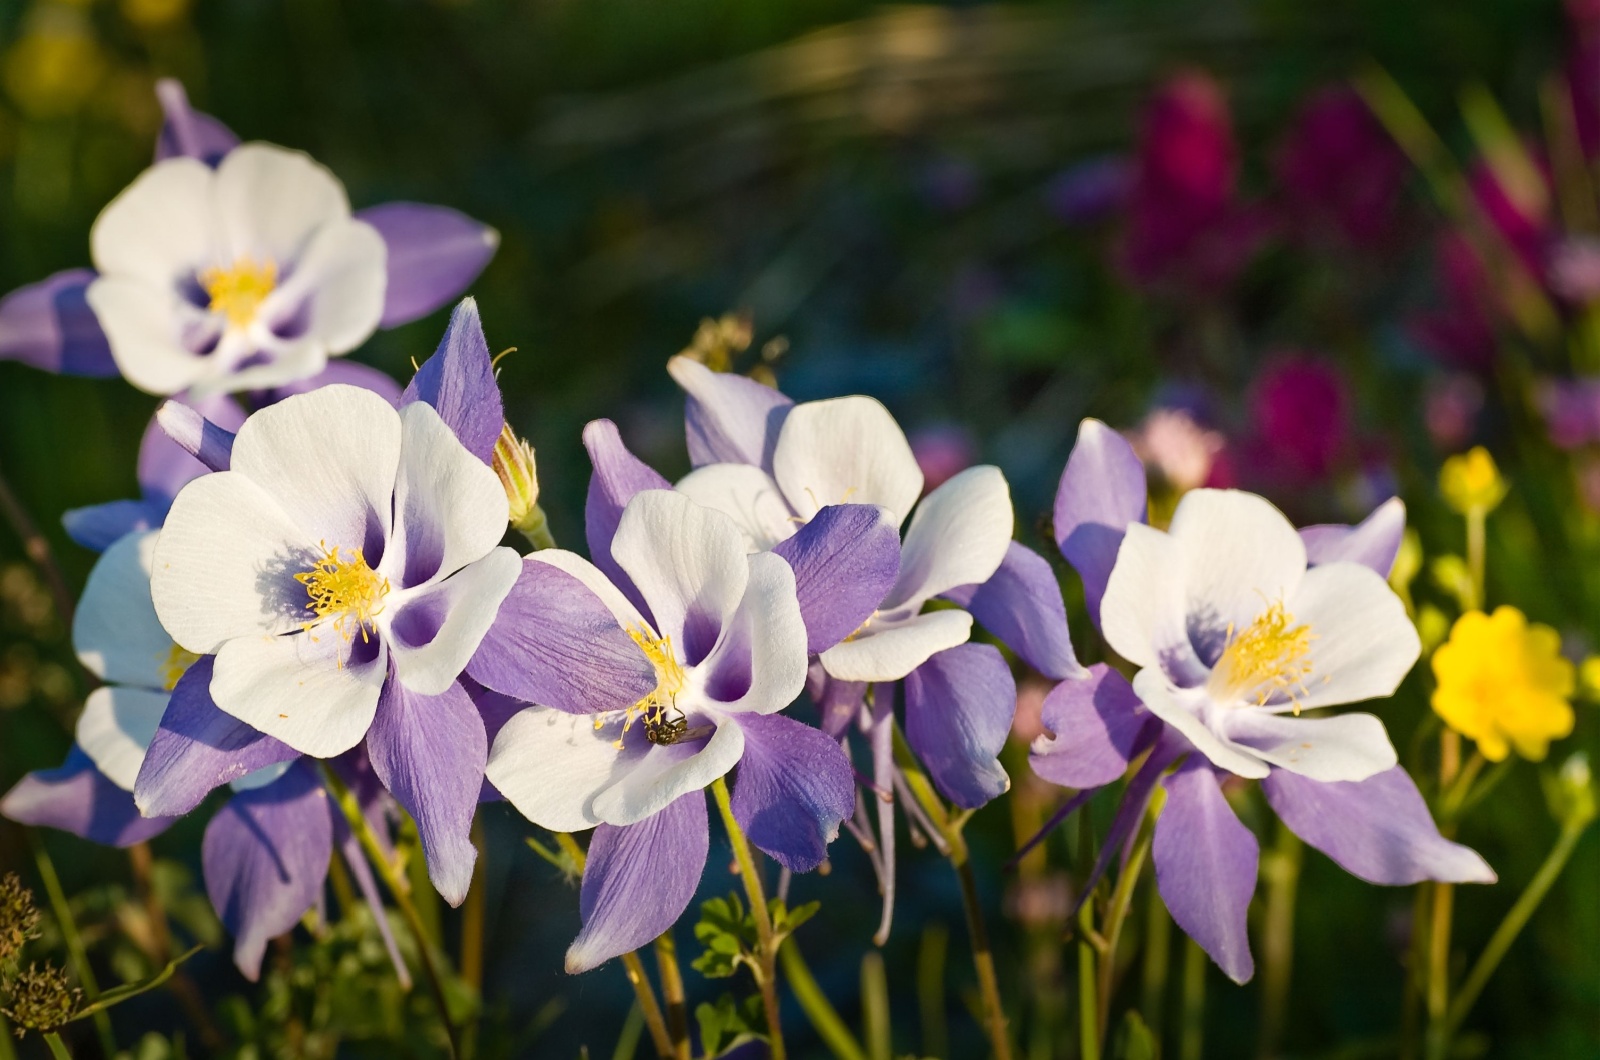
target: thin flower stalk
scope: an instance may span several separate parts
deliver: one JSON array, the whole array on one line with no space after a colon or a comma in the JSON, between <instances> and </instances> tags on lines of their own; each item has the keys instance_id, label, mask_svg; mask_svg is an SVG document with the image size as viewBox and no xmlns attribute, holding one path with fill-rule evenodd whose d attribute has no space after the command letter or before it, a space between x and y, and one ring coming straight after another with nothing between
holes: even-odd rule
<instances>
[{"instance_id":1,"label":"thin flower stalk","mask_svg":"<svg viewBox=\"0 0 1600 1060\"><path fill-rule=\"evenodd\" d=\"M866 1052L823 992L793 940L788 940L779 952L785 979L816 1033L839 1060L868 1060Z\"/></svg>"},{"instance_id":2,"label":"thin flower stalk","mask_svg":"<svg viewBox=\"0 0 1600 1060\"><path fill-rule=\"evenodd\" d=\"M341 809L348 824L357 837L368 859L380 875L413 934L448 1041L449 1054L453 1060L461 1055L457 1030L450 1015L442 974L431 948L430 937L411 898L409 886L401 880L372 829L355 796L333 770L323 766L321 771L324 782Z\"/></svg>"},{"instance_id":3,"label":"thin flower stalk","mask_svg":"<svg viewBox=\"0 0 1600 1060\"><path fill-rule=\"evenodd\" d=\"M86 949L54 865L42 840L33 829L27 829L37 868L81 988L87 1001L91 1004L98 1000L101 992L88 958ZM96 1010L92 1017L101 1046L108 1057L116 1054L115 1040L108 1014L103 1010Z\"/></svg>"},{"instance_id":4,"label":"thin flower stalk","mask_svg":"<svg viewBox=\"0 0 1600 1060\"><path fill-rule=\"evenodd\" d=\"M772 1060L785 1060L786 1052L781 1027L781 1013L777 995L776 969L777 943L763 885L744 833L733 812L730 795L725 779L719 776L712 786L714 796L732 845L742 881L751 907L758 940L758 961L757 978L767 1022Z\"/></svg>"}]
</instances>

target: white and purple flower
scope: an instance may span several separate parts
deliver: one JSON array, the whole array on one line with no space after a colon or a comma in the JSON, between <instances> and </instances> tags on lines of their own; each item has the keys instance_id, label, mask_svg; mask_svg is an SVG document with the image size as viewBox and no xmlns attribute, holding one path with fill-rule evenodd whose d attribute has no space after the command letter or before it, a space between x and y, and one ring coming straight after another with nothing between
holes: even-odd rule
<instances>
[{"instance_id":1,"label":"white and purple flower","mask_svg":"<svg viewBox=\"0 0 1600 1060\"><path fill-rule=\"evenodd\" d=\"M204 692L216 714L174 727L173 761L219 738L211 728L221 718L242 732L260 733L314 758L334 758L361 745L381 783L417 821L432 880L448 902L464 899L476 856L468 835L482 785L488 742L485 714L459 678L519 575L517 553L498 544L507 527L507 498L489 461L503 425L500 398L475 306L468 300L456 312L438 353L421 368L396 409L371 391L339 385L288 398L249 417L235 437L173 402L159 416L179 445L218 471L192 481L176 498L156 547L152 593L157 614L175 641L197 655L214 656ZM185 812L225 778L203 769L152 766L148 760L136 792L146 813Z\"/></svg>"},{"instance_id":2,"label":"white and purple flower","mask_svg":"<svg viewBox=\"0 0 1600 1060\"><path fill-rule=\"evenodd\" d=\"M211 706L206 691L212 664L175 645L157 620L149 589L156 533L140 531L113 542L92 570L74 620L73 643L84 666L107 683L90 694L77 724L75 744L62 768L28 774L0 802L0 813L21 823L58 828L97 842L123 846L155 837L192 806L174 807L172 814L141 816L133 793L152 758L166 772L200 770L234 790L207 825L202 844L202 868L208 894L224 926L235 936L234 962L249 979L256 979L268 940L292 929L320 901L334 846L338 846L365 898L377 909L380 895L358 845L324 791L319 777L287 746L238 726ZM335 763L381 827L384 796L359 755ZM195 735L175 758L173 733L184 728ZM404 968L383 924L397 969Z\"/></svg>"},{"instance_id":3,"label":"white and purple flower","mask_svg":"<svg viewBox=\"0 0 1600 1060\"><path fill-rule=\"evenodd\" d=\"M64 374L122 375L139 388L158 394L209 394L284 386L323 373L330 359L356 348L376 329L415 320L457 296L486 266L499 243L496 232L450 209L398 202L353 214L343 187L330 172L301 153L265 144L243 144L214 118L191 111L181 86L168 80L157 87L167 120L157 144L157 161L105 208L90 234L95 270L68 270L0 300L0 355Z\"/></svg>"},{"instance_id":4,"label":"white and purple flower","mask_svg":"<svg viewBox=\"0 0 1600 1060\"><path fill-rule=\"evenodd\" d=\"M1258 843L1229 807L1219 783L1229 775L1260 780L1269 803L1294 833L1364 880L1376 883L1493 882L1494 874L1476 853L1441 837L1416 786L1399 765L1381 720L1366 713L1302 716L1303 712L1390 695L1417 659L1421 646L1402 605L1384 581L1405 529L1401 502L1389 501L1357 527L1321 526L1297 531L1279 511L1260 497L1235 491L1197 490L1184 496L1166 533L1145 525L1145 471L1126 440L1095 420L1086 420L1063 475L1054 513L1057 542L1084 582L1090 612L1111 648L1138 669L1132 684L1104 664L1092 668L1089 682L1063 682L1046 698L1042 718L1052 735L1037 739L1030 762L1040 777L1081 791L1064 812L1144 758L1129 782L1094 875L1132 835L1158 782L1168 795L1152 838L1158 888L1175 921L1237 982L1253 975L1245 919L1257 876Z\"/></svg>"},{"instance_id":5,"label":"white and purple flower","mask_svg":"<svg viewBox=\"0 0 1600 1060\"><path fill-rule=\"evenodd\" d=\"M567 970L580 972L648 942L676 921L695 894L709 848L705 787L737 768L731 808L751 841L795 872L814 869L853 805L854 774L831 737L778 714L799 696L806 678L808 634L793 568L776 554L749 554L740 530L730 519L672 491L641 463L625 464L613 426L601 423L586 432L598 458L587 511L592 563L562 550L543 550L524 559L522 576L466 673L483 686L534 706L510 718L495 740L487 779L530 820L557 831L596 828L581 892L582 931L567 954Z\"/></svg>"}]
</instances>

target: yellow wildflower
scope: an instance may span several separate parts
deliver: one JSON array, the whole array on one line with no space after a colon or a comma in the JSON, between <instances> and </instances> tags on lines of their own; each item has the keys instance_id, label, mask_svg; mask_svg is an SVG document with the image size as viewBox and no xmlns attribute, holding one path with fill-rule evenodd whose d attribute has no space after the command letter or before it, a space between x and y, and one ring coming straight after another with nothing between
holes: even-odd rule
<instances>
[{"instance_id":1,"label":"yellow wildflower","mask_svg":"<svg viewBox=\"0 0 1600 1060\"><path fill-rule=\"evenodd\" d=\"M1446 460L1440 474L1440 490L1449 505L1463 515L1474 512L1485 513L1495 508L1503 500L1508 488L1492 457L1486 449L1480 446Z\"/></svg>"},{"instance_id":2,"label":"yellow wildflower","mask_svg":"<svg viewBox=\"0 0 1600 1060\"><path fill-rule=\"evenodd\" d=\"M1431 706L1451 728L1476 741L1483 755L1494 762L1505 759L1512 745L1521 756L1533 760L1544 759L1550 741L1570 734L1575 720L1569 701L1575 691L1575 667L1560 654L1560 637L1553 628L1528 622L1519 610L1504 605L1489 616L1478 610L1465 613L1454 625L1449 640L1436 651L1431 662L1437 683Z\"/></svg>"}]
</instances>

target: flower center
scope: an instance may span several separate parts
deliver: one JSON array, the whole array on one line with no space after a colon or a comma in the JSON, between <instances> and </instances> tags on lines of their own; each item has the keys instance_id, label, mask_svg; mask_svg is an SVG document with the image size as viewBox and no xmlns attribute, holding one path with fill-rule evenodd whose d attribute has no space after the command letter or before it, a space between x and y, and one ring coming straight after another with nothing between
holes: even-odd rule
<instances>
[{"instance_id":1,"label":"flower center","mask_svg":"<svg viewBox=\"0 0 1600 1060\"><path fill-rule=\"evenodd\" d=\"M624 736L636 720L643 720L647 738L654 744L672 744L701 735L709 729L689 729L687 719L675 704L676 697L687 682L687 675L673 652L670 637L655 638L647 628L629 627L627 632L654 667L658 684L653 691L628 708L622 731L613 746L621 750ZM597 717L594 724L597 730L603 726L603 720Z\"/></svg>"},{"instance_id":2,"label":"flower center","mask_svg":"<svg viewBox=\"0 0 1600 1060\"><path fill-rule=\"evenodd\" d=\"M319 621L332 617L334 630L346 641L351 640L354 632L347 625L353 619L365 642L376 617L384 611L384 599L391 589L389 580L370 569L360 549L354 550L347 558L341 557L341 549L336 546L330 550L323 542L325 554L309 569L293 577L306 587L309 608ZM302 630L310 630L315 622L303 623Z\"/></svg>"},{"instance_id":3,"label":"flower center","mask_svg":"<svg viewBox=\"0 0 1600 1060\"><path fill-rule=\"evenodd\" d=\"M277 266L270 259L260 262L241 256L229 267L210 267L201 271L197 279L210 298L209 311L225 315L231 327L245 327L253 320L260 305L275 288L277 280Z\"/></svg>"},{"instance_id":4,"label":"flower center","mask_svg":"<svg viewBox=\"0 0 1600 1060\"><path fill-rule=\"evenodd\" d=\"M166 691L172 691L182 676L202 656L189 651L174 643L168 651L161 665L163 686Z\"/></svg>"},{"instance_id":5,"label":"flower center","mask_svg":"<svg viewBox=\"0 0 1600 1060\"><path fill-rule=\"evenodd\" d=\"M1306 683L1312 672L1312 661L1308 658L1315 636L1308 625L1298 624L1281 602L1270 604L1244 631L1237 631L1230 624L1226 645L1212 673L1209 685L1213 694L1224 700L1253 699L1258 706L1265 705L1275 694L1285 694L1295 701L1294 712L1299 714L1298 698L1309 693Z\"/></svg>"}]
</instances>

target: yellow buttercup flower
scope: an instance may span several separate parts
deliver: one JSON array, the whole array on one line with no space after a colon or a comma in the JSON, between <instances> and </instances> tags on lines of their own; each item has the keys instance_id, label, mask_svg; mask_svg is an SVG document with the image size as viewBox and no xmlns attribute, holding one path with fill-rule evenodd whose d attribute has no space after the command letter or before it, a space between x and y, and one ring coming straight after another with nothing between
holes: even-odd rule
<instances>
[{"instance_id":1,"label":"yellow buttercup flower","mask_svg":"<svg viewBox=\"0 0 1600 1060\"><path fill-rule=\"evenodd\" d=\"M1485 513L1495 508L1503 500L1508 487L1495 462L1487 450L1481 446L1446 460L1440 474L1440 490L1448 504L1455 510L1464 515L1472 512Z\"/></svg>"},{"instance_id":2,"label":"yellow buttercup flower","mask_svg":"<svg viewBox=\"0 0 1600 1060\"><path fill-rule=\"evenodd\" d=\"M1502 605L1491 616L1475 610L1462 615L1452 628L1449 640L1436 651L1431 662L1437 683L1431 706L1451 728L1476 741L1483 755L1493 761L1504 760L1513 745L1519 755L1535 761L1545 758L1550 741L1570 734L1575 719L1569 701L1575 690L1575 667L1560 654L1560 637L1553 628L1528 622L1520 610Z\"/></svg>"}]
</instances>

